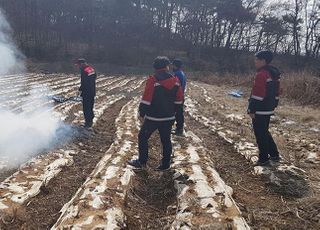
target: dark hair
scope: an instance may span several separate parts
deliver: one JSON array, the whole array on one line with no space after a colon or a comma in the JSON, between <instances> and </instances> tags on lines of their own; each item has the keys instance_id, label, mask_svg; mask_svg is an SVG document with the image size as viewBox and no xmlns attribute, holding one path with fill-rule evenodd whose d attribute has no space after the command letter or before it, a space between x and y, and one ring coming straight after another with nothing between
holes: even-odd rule
<instances>
[{"instance_id":1,"label":"dark hair","mask_svg":"<svg viewBox=\"0 0 320 230\"><path fill-rule=\"evenodd\" d=\"M264 51L260 51L255 54L255 58L256 57L261 60L265 60L267 64L270 64L271 63L273 59L273 55L272 52L267 50L262 50Z\"/></svg>"},{"instance_id":2,"label":"dark hair","mask_svg":"<svg viewBox=\"0 0 320 230\"><path fill-rule=\"evenodd\" d=\"M181 68L183 64L183 62L179 59L174 59L172 63L172 64L178 68Z\"/></svg>"},{"instance_id":3,"label":"dark hair","mask_svg":"<svg viewBox=\"0 0 320 230\"><path fill-rule=\"evenodd\" d=\"M154 69L158 70L161 69L165 68L170 65L170 62L168 58L164 56L159 56L154 60L153 65Z\"/></svg>"}]
</instances>

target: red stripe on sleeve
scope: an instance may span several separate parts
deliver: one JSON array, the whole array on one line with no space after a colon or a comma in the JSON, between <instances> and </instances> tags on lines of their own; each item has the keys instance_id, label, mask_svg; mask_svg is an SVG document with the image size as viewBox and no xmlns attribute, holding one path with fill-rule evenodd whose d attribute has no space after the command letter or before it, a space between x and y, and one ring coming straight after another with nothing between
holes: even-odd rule
<instances>
[{"instance_id":1,"label":"red stripe on sleeve","mask_svg":"<svg viewBox=\"0 0 320 230\"><path fill-rule=\"evenodd\" d=\"M151 104L153 97L154 90L155 78L152 76L150 76L147 80L145 88L142 99L142 103L143 102L146 104Z\"/></svg>"}]
</instances>

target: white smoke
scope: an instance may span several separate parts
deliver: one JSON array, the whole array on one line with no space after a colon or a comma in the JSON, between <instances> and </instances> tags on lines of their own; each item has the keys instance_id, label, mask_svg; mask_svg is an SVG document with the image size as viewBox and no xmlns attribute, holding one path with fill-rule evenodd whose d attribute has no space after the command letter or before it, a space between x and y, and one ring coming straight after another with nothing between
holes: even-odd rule
<instances>
[{"instance_id":1,"label":"white smoke","mask_svg":"<svg viewBox=\"0 0 320 230\"><path fill-rule=\"evenodd\" d=\"M23 99L23 105L19 107L20 112L19 114L11 112L10 108L5 108L1 106L0 115L0 169L16 166L42 151L52 147L61 134L65 134L65 130L62 127L59 119L53 116L51 108L45 107L36 108L40 105L44 105L47 99L43 96L50 94L44 86L38 86L29 91L29 96ZM0 8L0 53L1 57L0 80L5 80L7 74L23 73L25 70L24 57L14 44L11 36L12 30L3 13ZM5 95L6 93L0 84L0 93L4 91L4 95L0 96L0 105L4 105L7 99L14 95ZM9 86L13 88L21 87L21 91L27 87L11 82Z\"/></svg>"},{"instance_id":2,"label":"white smoke","mask_svg":"<svg viewBox=\"0 0 320 230\"><path fill-rule=\"evenodd\" d=\"M10 112L6 111L4 112L0 112L0 126L3 131L0 134L0 145L1 157L5 159L8 163L10 165L23 162L24 160L49 146L52 142L52 138L56 135L56 132L58 125L57 121L53 117L48 114L43 114L27 116L22 114L14 114Z\"/></svg>"},{"instance_id":3,"label":"white smoke","mask_svg":"<svg viewBox=\"0 0 320 230\"><path fill-rule=\"evenodd\" d=\"M0 48L1 62L0 75L3 75L11 73L20 73L24 71L25 71L24 59L25 59L21 52L17 49L11 38L12 30L3 13L1 9L0 10Z\"/></svg>"}]
</instances>

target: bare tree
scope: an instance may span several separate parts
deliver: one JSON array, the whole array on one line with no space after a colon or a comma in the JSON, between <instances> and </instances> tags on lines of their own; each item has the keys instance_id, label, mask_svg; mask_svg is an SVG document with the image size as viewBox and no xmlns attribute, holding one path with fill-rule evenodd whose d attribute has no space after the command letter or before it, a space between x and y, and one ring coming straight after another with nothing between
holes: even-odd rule
<instances>
[{"instance_id":1,"label":"bare tree","mask_svg":"<svg viewBox=\"0 0 320 230\"><path fill-rule=\"evenodd\" d=\"M320 41L320 2L316 0L290 0L289 4L272 3L270 8L267 0L14 0L0 0L0 7L4 9L13 27L15 39L27 56L43 59L62 59L77 55L83 54L94 57L102 61L109 61L120 62L124 60L141 63L148 56L134 55L139 49L148 54L166 49L203 50L203 48L220 48L253 51L267 48L277 52L298 55L304 54L311 57L319 57Z\"/></svg>"}]
</instances>

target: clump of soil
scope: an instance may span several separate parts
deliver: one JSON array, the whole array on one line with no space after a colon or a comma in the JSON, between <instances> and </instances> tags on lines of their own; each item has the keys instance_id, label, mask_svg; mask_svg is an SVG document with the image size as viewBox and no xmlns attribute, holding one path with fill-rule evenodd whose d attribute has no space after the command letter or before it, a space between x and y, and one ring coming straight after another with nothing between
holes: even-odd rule
<instances>
[{"instance_id":1,"label":"clump of soil","mask_svg":"<svg viewBox=\"0 0 320 230\"><path fill-rule=\"evenodd\" d=\"M307 182L304 177L288 170L284 171L272 171L270 178L272 179L265 184L274 192L289 198L289 197L294 198L301 198L309 194L309 187Z\"/></svg>"}]
</instances>

